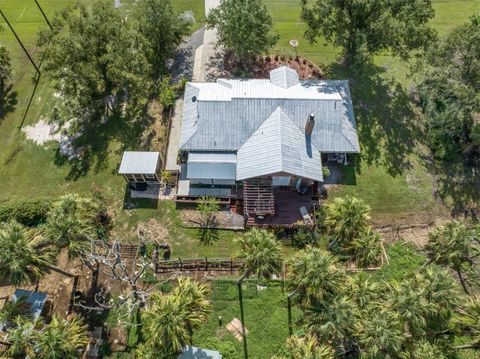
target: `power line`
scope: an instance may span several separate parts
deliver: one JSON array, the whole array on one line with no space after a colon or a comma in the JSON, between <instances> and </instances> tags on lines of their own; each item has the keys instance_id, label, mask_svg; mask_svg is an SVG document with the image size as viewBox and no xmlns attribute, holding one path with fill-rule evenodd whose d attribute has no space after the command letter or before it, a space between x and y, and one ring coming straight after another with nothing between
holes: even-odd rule
<instances>
[{"instance_id":1,"label":"power line","mask_svg":"<svg viewBox=\"0 0 480 359\"><path fill-rule=\"evenodd\" d=\"M39 75L40 73L40 71L38 67L35 63L32 58L28 52L20 39L13 28L5 15L1 9L0 8L0 13L10 29L21 46L25 53L36 70Z\"/></svg>"},{"instance_id":2,"label":"power line","mask_svg":"<svg viewBox=\"0 0 480 359\"><path fill-rule=\"evenodd\" d=\"M47 17L42 8L38 2L37 0L34 0L39 9L48 25L52 31L53 28L50 22L49 21L48 17Z\"/></svg>"}]
</instances>

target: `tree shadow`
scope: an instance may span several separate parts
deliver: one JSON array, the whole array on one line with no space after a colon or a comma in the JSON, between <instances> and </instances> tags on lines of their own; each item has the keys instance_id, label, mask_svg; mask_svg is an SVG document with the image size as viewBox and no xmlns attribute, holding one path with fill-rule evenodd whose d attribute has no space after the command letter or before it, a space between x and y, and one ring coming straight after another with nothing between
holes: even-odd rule
<instances>
[{"instance_id":1,"label":"tree shadow","mask_svg":"<svg viewBox=\"0 0 480 359\"><path fill-rule=\"evenodd\" d=\"M17 91L13 91L13 84L0 88L0 124L3 119L8 115L6 114L13 112L18 102L18 95Z\"/></svg>"},{"instance_id":2,"label":"tree shadow","mask_svg":"<svg viewBox=\"0 0 480 359\"><path fill-rule=\"evenodd\" d=\"M411 167L407 156L415 151L415 144L420 135L420 129L416 122L416 115L413 102L401 84L393 78L389 78L383 74L386 70L373 64L365 64L361 70L349 70L341 64L335 63L326 69L331 78L348 79L350 83L358 133L361 149L361 153L356 160L357 169L360 173L362 163L380 165L386 168L387 172L393 176L401 175L405 170Z\"/></svg>"},{"instance_id":3,"label":"tree shadow","mask_svg":"<svg viewBox=\"0 0 480 359\"><path fill-rule=\"evenodd\" d=\"M459 155L456 159L448 161L440 161L436 160L431 156L423 155L422 157L427 164L428 168L434 175L434 196L450 209L450 213L452 217L462 217L466 219L471 219L476 223L480 218L480 155L471 156L466 159Z\"/></svg>"},{"instance_id":4,"label":"tree shadow","mask_svg":"<svg viewBox=\"0 0 480 359\"><path fill-rule=\"evenodd\" d=\"M146 198L133 198L131 195L131 190L128 184L125 187L125 192L123 204L123 209L136 209L140 208L145 209L157 209L158 207L158 199Z\"/></svg>"},{"instance_id":5,"label":"tree shadow","mask_svg":"<svg viewBox=\"0 0 480 359\"><path fill-rule=\"evenodd\" d=\"M147 103L129 113L124 113L119 104L108 117L101 113L91 116L87 123L80 128L72 131L72 136L69 145L68 155L62 152L60 146L57 150L54 157L54 163L58 166L68 165L70 168L65 180L74 181L86 175L91 171L95 173L101 172L107 168L109 162L110 148L111 141L118 141L120 145L119 153L125 149L138 149L144 131L155 119L147 113ZM150 137L150 142L154 139Z\"/></svg>"}]
</instances>

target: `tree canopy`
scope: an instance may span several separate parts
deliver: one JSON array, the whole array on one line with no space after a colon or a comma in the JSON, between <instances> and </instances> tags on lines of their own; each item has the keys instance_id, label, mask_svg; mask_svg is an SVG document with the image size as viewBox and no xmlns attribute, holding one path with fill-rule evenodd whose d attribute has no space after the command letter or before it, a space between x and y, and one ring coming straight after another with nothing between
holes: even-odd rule
<instances>
[{"instance_id":1,"label":"tree canopy","mask_svg":"<svg viewBox=\"0 0 480 359\"><path fill-rule=\"evenodd\" d=\"M307 29L305 33L306 38L312 42L322 36L328 41L342 48L347 64L362 63L381 51L391 51L393 55L397 55L403 58L407 58L411 50L427 46L435 37L435 32L428 25L428 21L433 18L434 12L430 0L404 0L396 1L384 0L368 1L348 0L344 1L330 0L302 0L302 16L307 25Z\"/></svg>"},{"instance_id":2,"label":"tree canopy","mask_svg":"<svg viewBox=\"0 0 480 359\"><path fill-rule=\"evenodd\" d=\"M6 83L10 78L12 74L12 70L10 62L10 57L7 49L0 42L0 95ZM3 27L0 26L0 33L4 31Z\"/></svg>"},{"instance_id":3,"label":"tree canopy","mask_svg":"<svg viewBox=\"0 0 480 359\"><path fill-rule=\"evenodd\" d=\"M421 67L419 89L421 105L426 119L427 139L435 155L441 158L450 158L459 153L469 154L478 153L480 145L480 98L478 94L480 90L480 15L476 15L467 23L457 28L441 42L426 53L424 66Z\"/></svg>"},{"instance_id":4,"label":"tree canopy","mask_svg":"<svg viewBox=\"0 0 480 359\"><path fill-rule=\"evenodd\" d=\"M182 278L178 280L177 285L172 294L164 295L158 292L154 292L150 297L149 305L142 314L144 321L143 329L145 341L137 351L137 355L142 358L160 358L169 359L177 356L187 344L191 343L191 339L194 331L207 321L207 316L210 309L210 303L207 299L208 291L208 287L204 284L194 281L188 278Z\"/></svg>"},{"instance_id":5,"label":"tree canopy","mask_svg":"<svg viewBox=\"0 0 480 359\"><path fill-rule=\"evenodd\" d=\"M165 74L167 70L166 65L167 60L173 55L175 50L189 30L190 24L186 18L174 11L170 0L144 0L138 3L138 27L140 32L146 40L145 49L144 51L151 66L153 79L158 79L160 75Z\"/></svg>"},{"instance_id":6,"label":"tree canopy","mask_svg":"<svg viewBox=\"0 0 480 359\"><path fill-rule=\"evenodd\" d=\"M29 229L14 221L6 223L0 223L0 279L5 280L15 285L26 284L33 283L49 271L50 267L55 264L55 253L51 248L38 245L43 241L39 231L35 229Z\"/></svg>"},{"instance_id":7,"label":"tree canopy","mask_svg":"<svg viewBox=\"0 0 480 359\"><path fill-rule=\"evenodd\" d=\"M132 22L122 17L121 13L113 7L112 1L98 0L88 6L78 3L73 7L58 14L52 21L52 28L40 31L39 41L44 59L43 69L53 81L53 86L64 98L67 107L82 125L103 120L114 112L124 112L136 105L137 101L149 86L145 74L150 72L148 63L144 54L138 46L144 39L132 28Z\"/></svg>"},{"instance_id":8,"label":"tree canopy","mask_svg":"<svg viewBox=\"0 0 480 359\"><path fill-rule=\"evenodd\" d=\"M218 32L218 42L235 55L239 59L268 51L278 40L278 35L272 33L272 19L266 7L261 0L222 0L219 6L211 10L206 19L207 28L216 28Z\"/></svg>"},{"instance_id":9,"label":"tree canopy","mask_svg":"<svg viewBox=\"0 0 480 359\"><path fill-rule=\"evenodd\" d=\"M281 245L272 233L265 230L261 230L254 228L239 239L240 247L238 258L243 259L241 270L245 275L255 275L259 279L271 279L272 276L281 272L283 264L283 258Z\"/></svg>"},{"instance_id":10,"label":"tree canopy","mask_svg":"<svg viewBox=\"0 0 480 359\"><path fill-rule=\"evenodd\" d=\"M70 317L69 319L63 319L54 315L49 323L45 324L40 321L34 323L30 321L24 321L18 318L15 326L8 330L8 340L10 344L5 354L10 358L23 358L28 355L31 359L76 359L80 349L84 349L90 340L87 334L87 327L81 318L77 316Z\"/></svg>"},{"instance_id":11,"label":"tree canopy","mask_svg":"<svg viewBox=\"0 0 480 359\"><path fill-rule=\"evenodd\" d=\"M6 87L7 81L11 78L12 74L12 70L10 56L8 50L0 42L0 120L4 114L4 95ZM0 25L0 33L4 31Z\"/></svg>"}]
</instances>

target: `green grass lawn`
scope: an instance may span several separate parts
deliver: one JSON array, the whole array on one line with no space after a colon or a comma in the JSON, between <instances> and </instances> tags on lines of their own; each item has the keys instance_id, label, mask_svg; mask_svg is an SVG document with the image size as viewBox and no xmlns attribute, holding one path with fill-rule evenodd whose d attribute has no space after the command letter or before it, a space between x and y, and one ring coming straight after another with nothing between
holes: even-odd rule
<instances>
[{"instance_id":1,"label":"green grass lawn","mask_svg":"<svg viewBox=\"0 0 480 359\"><path fill-rule=\"evenodd\" d=\"M280 283L270 283L267 288L256 292L254 281L244 284L243 296L244 300L245 326L248 332L247 336L248 352L250 358L269 358L273 355L280 353L288 335L288 317L286 296L282 292ZM237 286L235 282L224 282L220 280L211 280L212 292L211 296L213 308L206 326L200 329L194 336L193 344L205 348L220 350L225 359L243 358L243 344L239 341L226 329L226 325L234 318L240 319L240 313ZM293 320L298 320L300 313L296 307L293 312ZM234 348L233 353L226 353L221 347ZM223 318L222 326L219 326L218 316ZM218 337L219 341L211 342L214 337ZM222 347L218 346L218 342L222 343Z\"/></svg>"},{"instance_id":2,"label":"green grass lawn","mask_svg":"<svg viewBox=\"0 0 480 359\"><path fill-rule=\"evenodd\" d=\"M58 160L56 153L58 146L54 143L40 146L25 138L25 134L19 128L23 120L23 127L37 123L41 119L48 119L54 106L59 104L60 100L52 96L53 91L45 77L41 79L25 120L23 119L33 88L32 80L35 70L10 30L0 21L5 30L0 36L0 40L10 52L14 72L12 92L16 101L14 108L4 119L0 119L0 201L10 198L55 198L69 192L89 194L93 188L101 188L117 214L115 235L128 241L136 240L135 230L138 223L152 218L156 219L168 228L169 235L173 238L173 255L183 257L224 256L229 257L236 248L232 232L219 233L219 240L209 247L199 245L196 233L180 228L176 213L171 203L160 203L153 207L149 205L134 210L124 210L125 182L116 172L120 162L123 144L115 140L109 142L95 160L90 163L90 169L83 175L70 177L75 167L67 162ZM35 46L38 30L47 26L39 10L33 1L20 3L16 0L0 0L0 6L37 65L41 60ZM198 21L194 28L198 28L204 16L204 2L200 0L172 0L174 7L179 11L191 10ZM42 0L40 2L48 18L52 19L55 13L70 5L74 4L75 0ZM122 11L129 15L133 10L135 2L131 0L122 0Z\"/></svg>"},{"instance_id":3,"label":"green grass lawn","mask_svg":"<svg viewBox=\"0 0 480 359\"><path fill-rule=\"evenodd\" d=\"M288 41L295 39L299 40L298 54L308 58L322 67L329 78L350 79L361 147L361 155L355 159L355 166L344 169L344 181L347 185L338 187L330 191L331 196L354 195L366 201L372 208L373 221L380 223L426 221L431 217L447 215L447 209L433 198L433 177L426 161L422 160L428 152L419 144L423 136L419 128L419 115L409 96L412 80L407 78L408 64L387 54L381 54L375 57L373 66L367 69L362 76L354 75L334 64L340 55L340 50L320 39L312 45L302 37L306 27L300 20L300 0L264 0L273 18L275 31L280 35L280 39L273 52L288 54L295 54ZM455 27L467 21L470 16L480 10L480 0L460 1L434 1L435 17L431 23L440 36L444 36Z\"/></svg>"},{"instance_id":4,"label":"green grass lawn","mask_svg":"<svg viewBox=\"0 0 480 359\"><path fill-rule=\"evenodd\" d=\"M351 79L362 148L362 154L355 162L355 168L345 168L345 182L355 184L342 186L330 192L334 196L351 194L361 198L371 205L374 220L381 222L399 218L406 221L410 218L433 214L441 214L445 211L432 197L432 176L419 156L419 151L414 140L417 136L414 110L407 100L408 82L404 77L406 66L401 61L382 54L374 60L378 66L365 78ZM56 162L56 145L39 146L25 139L25 135L18 128L22 121L33 86L31 81L35 71L10 31L6 29L1 35L1 40L10 51L14 70L13 91L17 102L12 111L0 123L0 200L12 197L25 198L56 197L67 192L89 193L92 187L101 187L112 199L121 205L125 192L124 182L116 173L121 154L122 144L112 141L98 159L92 163L87 173L74 179L67 179L72 168L68 163ZM300 8L298 0L264 0L273 15L275 29L281 36L275 51L291 52L288 43L292 37L300 41L299 52L326 68L332 77L350 78L349 74L330 66L339 54L339 50L321 41L312 45L303 40L304 25L300 21ZM0 0L0 5L36 62L40 60L35 46L37 30L47 25L34 2L23 2L20 6L18 0ZM463 22L474 12L480 10L480 0L466 1L434 1L436 16L432 23L442 36L457 25ZM53 96L47 80L42 78L23 126L34 124L41 118L48 119L54 106L59 100ZM131 231L139 221L155 218L175 217L165 213L165 205L160 205L156 208L145 208L126 211L119 210L119 228ZM173 4L180 11L191 10L198 21L204 17L204 5L202 0L174 0ZM220 239L214 246L203 249L179 245L179 249L191 255L213 254L217 249L225 254L236 246L222 246ZM55 12L71 4L75 0L42 0L41 4L48 17L52 18ZM130 12L134 6L134 0L122 0L123 11ZM182 234L193 242L197 240L194 232L182 229ZM402 83L400 87L392 78L397 79Z\"/></svg>"}]
</instances>

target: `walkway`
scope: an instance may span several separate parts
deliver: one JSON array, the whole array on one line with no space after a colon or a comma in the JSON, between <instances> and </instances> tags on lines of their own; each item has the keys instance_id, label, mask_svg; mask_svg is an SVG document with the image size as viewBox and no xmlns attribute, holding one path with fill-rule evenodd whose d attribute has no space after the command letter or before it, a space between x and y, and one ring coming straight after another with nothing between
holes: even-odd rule
<instances>
[{"instance_id":1,"label":"walkway","mask_svg":"<svg viewBox=\"0 0 480 359\"><path fill-rule=\"evenodd\" d=\"M217 38L217 31L214 29L205 29L204 33L203 44L196 50L193 77L193 82L203 82L207 80L210 71L209 66L211 58L215 57L216 52ZM211 9L215 8L220 4L220 0L205 0L205 11L206 17Z\"/></svg>"},{"instance_id":2,"label":"walkway","mask_svg":"<svg viewBox=\"0 0 480 359\"><path fill-rule=\"evenodd\" d=\"M173 72L175 77L185 76L195 82L206 81L208 71L207 66L211 59L215 54L215 49L217 41L217 34L216 30L210 30L206 29L197 31L181 46L178 54L175 59ZM183 99L177 99L175 107L171 122L172 120L166 159L165 170L173 172L177 172L179 169L177 162L180 140L181 130L181 121L183 113ZM207 14L213 8L219 5L220 0L205 0L205 13ZM190 71L192 59L194 59L193 70L191 74ZM200 45L200 40L203 32L203 45ZM192 55L195 50L195 56Z\"/></svg>"},{"instance_id":3,"label":"walkway","mask_svg":"<svg viewBox=\"0 0 480 359\"><path fill-rule=\"evenodd\" d=\"M177 164L177 160L179 148L181 131L181 121L183 113L183 98L179 98L176 102L173 114L171 120L171 126L167 151L167 155L165 169L167 171L178 172L180 166Z\"/></svg>"}]
</instances>

